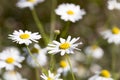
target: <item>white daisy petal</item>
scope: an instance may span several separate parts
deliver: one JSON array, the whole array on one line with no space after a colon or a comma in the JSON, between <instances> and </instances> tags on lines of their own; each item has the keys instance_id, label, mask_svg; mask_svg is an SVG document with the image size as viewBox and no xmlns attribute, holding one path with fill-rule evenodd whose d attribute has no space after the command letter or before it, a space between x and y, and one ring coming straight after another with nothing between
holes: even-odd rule
<instances>
[{"instance_id":1,"label":"white daisy petal","mask_svg":"<svg viewBox=\"0 0 120 80\"><path fill-rule=\"evenodd\" d=\"M63 43L65 42L65 39L61 38L60 37L60 42Z\"/></svg>"},{"instance_id":2,"label":"white daisy petal","mask_svg":"<svg viewBox=\"0 0 120 80\"><path fill-rule=\"evenodd\" d=\"M53 53L54 54L60 52L61 56L63 56L66 52L67 54L72 53L73 55L74 51L75 50L79 50L79 49L75 47L77 47L83 42L75 43L75 42L79 40L79 38L75 38L71 39L71 36L68 36L68 38L66 40L62 38L60 38L60 42L55 41L54 40L52 44L49 44L47 48L49 52L47 53Z\"/></svg>"},{"instance_id":3,"label":"white daisy petal","mask_svg":"<svg viewBox=\"0 0 120 80\"><path fill-rule=\"evenodd\" d=\"M101 72L96 74L88 79L89 80L113 80L113 78L111 78L111 76L108 70L102 70Z\"/></svg>"},{"instance_id":4,"label":"white daisy petal","mask_svg":"<svg viewBox=\"0 0 120 80\"><path fill-rule=\"evenodd\" d=\"M22 78L21 74L16 71L6 71L3 75L3 79L6 80L28 80L24 78Z\"/></svg>"},{"instance_id":5,"label":"white daisy petal","mask_svg":"<svg viewBox=\"0 0 120 80\"><path fill-rule=\"evenodd\" d=\"M9 47L5 49L0 53L0 65L1 67L0 68L6 68L6 70L13 70L15 66L20 67L22 67L20 63L21 62L24 60L24 57L20 56L20 53L17 48L11 47Z\"/></svg>"},{"instance_id":6,"label":"white daisy petal","mask_svg":"<svg viewBox=\"0 0 120 80\"><path fill-rule=\"evenodd\" d=\"M14 43L15 42L19 44L24 44L28 45L32 43L32 40L34 42L38 42L37 39L38 41L41 37L42 36L37 33L32 33L28 31L22 32L24 31L20 30L18 31L14 31L12 35L9 35L9 39L12 39Z\"/></svg>"},{"instance_id":7,"label":"white daisy petal","mask_svg":"<svg viewBox=\"0 0 120 80\"><path fill-rule=\"evenodd\" d=\"M39 3L43 2L45 0L19 0L19 2L15 5L18 6L19 8L23 8L30 7L28 8L33 9L34 6Z\"/></svg>"},{"instance_id":8,"label":"white daisy petal","mask_svg":"<svg viewBox=\"0 0 120 80\"><path fill-rule=\"evenodd\" d=\"M82 17L84 14L85 16L85 11L80 9L80 7L81 6L77 5L66 3L67 4L62 4L58 6L58 7L55 11L56 14L60 16L60 18L64 20L64 21L68 21L75 22L83 18Z\"/></svg>"},{"instance_id":9,"label":"white daisy petal","mask_svg":"<svg viewBox=\"0 0 120 80\"><path fill-rule=\"evenodd\" d=\"M51 73L49 69L48 71L48 76L46 76L46 75L42 73L41 78L44 80L64 80L62 79L58 78L60 77L60 74L53 75L55 74L53 73Z\"/></svg>"},{"instance_id":10,"label":"white daisy petal","mask_svg":"<svg viewBox=\"0 0 120 80\"><path fill-rule=\"evenodd\" d=\"M101 36L102 35L104 39L107 39L108 43L115 43L116 45L120 44L120 29L117 27L115 26L111 29L113 30L106 30L101 32Z\"/></svg>"}]
</instances>

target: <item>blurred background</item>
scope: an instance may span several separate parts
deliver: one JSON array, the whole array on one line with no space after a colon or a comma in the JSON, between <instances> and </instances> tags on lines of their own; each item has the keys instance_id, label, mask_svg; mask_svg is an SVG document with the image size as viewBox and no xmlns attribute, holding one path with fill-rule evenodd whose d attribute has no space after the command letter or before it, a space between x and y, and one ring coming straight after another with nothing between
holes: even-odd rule
<instances>
[{"instance_id":1,"label":"blurred background","mask_svg":"<svg viewBox=\"0 0 120 80\"><path fill-rule=\"evenodd\" d=\"M112 71L112 67L111 67L113 63L111 54L114 53L115 55L114 59L116 60L114 62L115 66L115 70L116 74L115 75L117 76L118 80L120 80L120 62L119 64L120 58L120 45L108 44L108 42L102 38L99 32L104 29L110 28L110 29L115 25L119 27L120 29L120 10L113 10L111 11L107 9L107 0L57 0L57 6L62 3L72 3L78 5L80 5L81 9L83 9L86 11L86 15L83 16L83 19L80 20L75 23L71 23L70 27L69 32L68 32L71 36L76 37L80 36L83 43L83 44L81 47L81 52L84 56L85 55L84 50L85 47L91 45L96 44L100 46L104 51L104 55L101 59L95 60L97 59L92 60L92 63L94 63L98 65L101 69L107 69L111 71ZM15 30L20 30L18 29L27 30L34 32L38 31L38 28L37 28L33 18L30 10L28 9L30 8L21 9L16 6L16 3L19 1L17 0L0 0L0 51L2 51L4 47L9 46L16 46L21 48L21 46L16 44L17 43L12 43L12 41L8 39L8 34L10 34ZM39 17L39 18L43 25L48 35L49 33L50 35L50 22L51 18L50 16L51 10L52 0L45 0L44 2L39 4L35 6L35 9ZM81 75L78 75L78 80L80 80L80 78L83 80L87 80L87 78L94 74L92 71L90 71L92 65L89 65L89 68L86 67L86 61L84 60L80 61L78 61L78 63L80 71L79 71ZM25 65L24 64L22 69L18 69L22 74L22 75L30 80L33 80L34 78L32 68L29 67ZM61 20L59 16L56 16L55 27L56 29L60 29L65 26L65 22L62 20ZM84 73L84 71L86 75L87 74L89 75L85 77L85 75L83 78ZM32 75L32 76L28 76L30 75Z\"/></svg>"}]
</instances>

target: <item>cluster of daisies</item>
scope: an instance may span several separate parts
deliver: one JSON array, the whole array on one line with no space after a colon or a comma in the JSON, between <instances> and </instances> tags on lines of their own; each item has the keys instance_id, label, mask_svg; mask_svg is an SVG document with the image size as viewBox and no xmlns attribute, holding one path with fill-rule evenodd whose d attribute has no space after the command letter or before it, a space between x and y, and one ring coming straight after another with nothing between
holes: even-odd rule
<instances>
[{"instance_id":1,"label":"cluster of daisies","mask_svg":"<svg viewBox=\"0 0 120 80\"><path fill-rule=\"evenodd\" d=\"M62 38L61 37L59 41L54 40L50 43L45 48L41 48L39 44L37 44L42 37L41 36L38 32L33 33L30 31L24 30L26 31L20 30L16 30L11 34L9 35L9 39L10 39L19 44L24 44L28 49L28 46L34 42L35 42L35 44L29 49L26 50L27 55L26 62L28 65L34 68L39 67L43 67L49 63L48 60L49 62L48 58L47 53L55 55L55 54L60 53L61 56L65 56L71 54L75 54L75 51L79 51L81 50L77 47L83 43L80 41L80 37L74 38L73 38L70 36L69 35L66 39ZM5 69L6 71L3 75L3 79L8 80L28 80L22 77L20 73L16 71L15 70L16 67L21 68L22 66L22 64L21 64L25 58L20 52L17 48L11 47L7 47L1 52L0 53L0 69ZM81 6L70 3L63 3L58 6L56 10L55 8L55 13L60 16L61 19L65 21L69 21L74 23L79 20L83 18L83 14L84 15L87 13L82 9L80 9L80 7ZM60 78L61 74L63 74L63 76L66 76L68 72L69 72L71 67L68 61L64 59L59 62L59 67L56 72L56 74L53 72L49 70L47 74L42 72L43 73L39 76L44 80L64 80ZM109 43L113 43L118 44L120 43L120 29L116 26L111 29L113 30L106 30L100 33L103 37L103 38L108 40ZM96 45L91 45L87 47L86 47L84 51L88 57L92 57L96 59L100 59L103 56L104 52L102 48L100 46ZM31 9L29 10L33 10L35 5L44 1L45 0L19 0L19 1L17 4L18 7L23 8L29 7ZM107 70L104 70L100 71L93 76L88 79L89 80L113 80L109 71ZM109 0L108 3L108 9L112 10L113 9L120 9L119 6L120 2L119 4L116 0ZM76 72L76 70L73 71ZM34 58L36 59L33 59Z\"/></svg>"}]
</instances>

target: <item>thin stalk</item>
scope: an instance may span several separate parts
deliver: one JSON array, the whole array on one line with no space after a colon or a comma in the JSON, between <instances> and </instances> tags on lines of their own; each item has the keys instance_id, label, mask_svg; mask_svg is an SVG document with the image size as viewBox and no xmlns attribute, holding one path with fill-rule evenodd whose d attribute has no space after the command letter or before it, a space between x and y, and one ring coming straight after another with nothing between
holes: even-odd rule
<instances>
[{"instance_id":1,"label":"thin stalk","mask_svg":"<svg viewBox=\"0 0 120 80\"><path fill-rule=\"evenodd\" d=\"M34 8L31 10L31 11L34 19L39 30L44 40L46 45L47 45L47 44L49 40L47 35L46 35L42 25L38 17Z\"/></svg>"},{"instance_id":2,"label":"thin stalk","mask_svg":"<svg viewBox=\"0 0 120 80\"><path fill-rule=\"evenodd\" d=\"M88 55L87 58L86 62L87 68L88 70L93 60L91 55Z\"/></svg>"},{"instance_id":3,"label":"thin stalk","mask_svg":"<svg viewBox=\"0 0 120 80\"><path fill-rule=\"evenodd\" d=\"M70 21L69 23L68 21L65 27L64 26L61 32L60 37L64 37L63 38L67 36L67 33L70 25Z\"/></svg>"},{"instance_id":4,"label":"thin stalk","mask_svg":"<svg viewBox=\"0 0 120 80\"><path fill-rule=\"evenodd\" d=\"M70 67L71 75L72 75L72 79L75 80L75 76L74 76L71 63L68 55L66 55L67 60Z\"/></svg>"},{"instance_id":5,"label":"thin stalk","mask_svg":"<svg viewBox=\"0 0 120 80\"><path fill-rule=\"evenodd\" d=\"M28 46L26 44L26 47L30 55L37 65L39 65L40 69L41 67L41 72L45 72L45 69L40 65L36 59L32 54Z\"/></svg>"},{"instance_id":6,"label":"thin stalk","mask_svg":"<svg viewBox=\"0 0 120 80\"><path fill-rule=\"evenodd\" d=\"M52 0L52 4L51 17L51 24L50 37L51 42L52 41L54 37L55 24L55 18L56 20L55 12L54 12L57 2L57 0Z\"/></svg>"},{"instance_id":7,"label":"thin stalk","mask_svg":"<svg viewBox=\"0 0 120 80\"><path fill-rule=\"evenodd\" d=\"M39 72L38 68L35 68L36 80L40 80L39 73Z\"/></svg>"},{"instance_id":8,"label":"thin stalk","mask_svg":"<svg viewBox=\"0 0 120 80\"><path fill-rule=\"evenodd\" d=\"M115 68L115 53L112 52L112 72L114 76Z\"/></svg>"},{"instance_id":9,"label":"thin stalk","mask_svg":"<svg viewBox=\"0 0 120 80\"><path fill-rule=\"evenodd\" d=\"M115 68L116 56L116 50L115 52L116 45L115 47L113 44L111 53L112 59L112 66L111 64L113 78L115 79Z\"/></svg>"},{"instance_id":10,"label":"thin stalk","mask_svg":"<svg viewBox=\"0 0 120 80\"><path fill-rule=\"evenodd\" d=\"M54 54L49 55L51 56L50 61L50 71L53 71L55 62L54 59Z\"/></svg>"}]
</instances>

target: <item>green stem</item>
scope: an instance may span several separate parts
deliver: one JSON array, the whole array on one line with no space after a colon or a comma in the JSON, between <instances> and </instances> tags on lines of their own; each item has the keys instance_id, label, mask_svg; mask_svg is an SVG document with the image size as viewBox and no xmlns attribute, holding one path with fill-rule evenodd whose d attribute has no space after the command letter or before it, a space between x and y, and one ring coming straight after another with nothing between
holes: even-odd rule
<instances>
[{"instance_id":1,"label":"green stem","mask_svg":"<svg viewBox=\"0 0 120 80\"><path fill-rule=\"evenodd\" d=\"M26 47L30 55L37 65L41 68L41 72L45 72L45 69L43 68L42 67L38 62L35 57L36 56L33 56L28 46L26 44Z\"/></svg>"},{"instance_id":2,"label":"green stem","mask_svg":"<svg viewBox=\"0 0 120 80\"><path fill-rule=\"evenodd\" d=\"M47 45L47 44L49 40L47 35L46 35L42 25L38 18L38 17L34 8L31 10L31 11L34 19L39 30L44 40L46 45Z\"/></svg>"},{"instance_id":3,"label":"green stem","mask_svg":"<svg viewBox=\"0 0 120 80\"><path fill-rule=\"evenodd\" d=\"M116 50L115 52L116 45L115 47L113 44L111 53L112 57L112 67L111 65L112 70L112 74L114 79L115 79L115 63L116 59L115 61L116 55Z\"/></svg>"},{"instance_id":4,"label":"green stem","mask_svg":"<svg viewBox=\"0 0 120 80\"><path fill-rule=\"evenodd\" d=\"M50 63L50 71L53 71L54 67L54 62L55 64L54 58L54 54L51 54Z\"/></svg>"},{"instance_id":5,"label":"green stem","mask_svg":"<svg viewBox=\"0 0 120 80\"><path fill-rule=\"evenodd\" d=\"M56 20L55 12L54 12L57 2L57 0L52 0L52 4L51 17L51 24L50 37L51 42L52 41L54 37L55 24L55 18Z\"/></svg>"},{"instance_id":6,"label":"green stem","mask_svg":"<svg viewBox=\"0 0 120 80\"><path fill-rule=\"evenodd\" d=\"M112 52L112 72L114 75L115 69L115 53Z\"/></svg>"},{"instance_id":7,"label":"green stem","mask_svg":"<svg viewBox=\"0 0 120 80\"><path fill-rule=\"evenodd\" d=\"M86 61L86 65L88 70L91 64L92 64L93 60L91 55L88 55Z\"/></svg>"},{"instance_id":8,"label":"green stem","mask_svg":"<svg viewBox=\"0 0 120 80\"><path fill-rule=\"evenodd\" d=\"M36 80L40 80L39 73L39 72L38 68L35 68Z\"/></svg>"},{"instance_id":9,"label":"green stem","mask_svg":"<svg viewBox=\"0 0 120 80\"><path fill-rule=\"evenodd\" d=\"M65 27L64 26L61 32L60 37L61 37L65 38L67 35L68 30L69 28L70 22L68 21Z\"/></svg>"},{"instance_id":10,"label":"green stem","mask_svg":"<svg viewBox=\"0 0 120 80\"><path fill-rule=\"evenodd\" d=\"M70 67L71 75L72 73L72 79L75 80L75 78L73 72L71 63L68 55L66 55L67 60Z\"/></svg>"}]
</instances>

